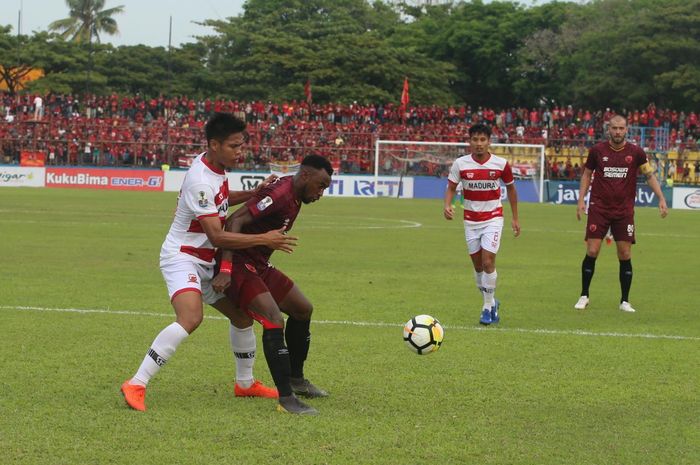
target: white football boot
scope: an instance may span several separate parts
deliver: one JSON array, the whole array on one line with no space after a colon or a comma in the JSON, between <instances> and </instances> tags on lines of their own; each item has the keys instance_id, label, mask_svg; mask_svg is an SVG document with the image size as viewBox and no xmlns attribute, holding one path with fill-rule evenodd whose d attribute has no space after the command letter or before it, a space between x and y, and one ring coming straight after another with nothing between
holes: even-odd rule
<instances>
[{"instance_id":1,"label":"white football boot","mask_svg":"<svg viewBox=\"0 0 700 465\"><path fill-rule=\"evenodd\" d=\"M574 306L575 309L582 310L586 308L588 306L589 302L589 297L587 296L580 296L578 300Z\"/></svg>"},{"instance_id":2,"label":"white football boot","mask_svg":"<svg viewBox=\"0 0 700 465\"><path fill-rule=\"evenodd\" d=\"M626 301L624 301L620 303L619 308L621 311L630 313L634 313L636 310L632 307L630 303Z\"/></svg>"}]
</instances>

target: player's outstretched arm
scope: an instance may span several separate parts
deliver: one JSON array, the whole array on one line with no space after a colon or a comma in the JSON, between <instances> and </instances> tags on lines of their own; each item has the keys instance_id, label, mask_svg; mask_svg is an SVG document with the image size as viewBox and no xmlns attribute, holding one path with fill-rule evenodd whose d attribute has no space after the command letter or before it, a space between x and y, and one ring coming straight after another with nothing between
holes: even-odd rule
<instances>
[{"instance_id":1,"label":"player's outstretched arm","mask_svg":"<svg viewBox=\"0 0 700 465\"><path fill-rule=\"evenodd\" d=\"M592 174L592 170L588 168L584 168L581 178L580 184L579 195L577 206L577 210L576 214L579 221L582 217L586 212L585 197L588 192L591 182Z\"/></svg>"},{"instance_id":2,"label":"player's outstretched arm","mask_svg":"<svg viewBox=\"0 0 700 465\"><path fill-rule=\"evenodd\" d=\"M640 166L640 171L646 175L647 182L650 187L659 200L659 209L661 218L665 218L668 213L668 209L667 204L659 183L651 167L648 163L643 164L645 165Z\"/></svg>"},{"instance_id":3,"label":"player's outstretched arm","mask_svg":"<svg viewBox=\"0 0 700 465\"><path fill-rule=\"evenodd\" d=\"M457 184L456 184L448 180L448 185L445 192L444 201L444 208L443 212L444 216L447 220L452 220L454 215L454 208L452 204L453 199L456 193Z\"/></svg>"},{"instance_id":4,"label":"player's outstretched arm","mask_svg":"<svg viewBox=\"0 0 700 465\"><path fill-rule=\"evenodd\" d=\"M245 234L238 232L230 232L221 229L221 223L218 216L201 217L199 221L204 231L213 245L218 248L231 249L241 249L259 246L265 246L276 250L280 250L291 253L296 245L297 238L283 234L285 228L269 231L263 234ZM246 209L246 207L242 207L241 209Z\"/></svg>"},{"instance_id":5,"label":"player's outstretched arm","mask_svg":"<svg viewBox=\"0 0 700 465\"><path fill-rule=\"evenodd\" d=\"M243 203L248 201L253 195L266 186L278 179L277 175L271 174L261 183L252 190L244 191L230 191L228 199L229 201L229 205L231 206Z\"/></svg>"},{"instance_id":6,"label":"player's outstretched arm","mask_svg":"<svg viewBox=\"0 0 700 465\"><path fill-rule=\"evenodd\" d=\"M511 226L515 237L519 236L521 231L519 222L518 205L518 199L516 187L514 182L506 186L507 193L512 213Z\"/></svg>"}]
</instances>

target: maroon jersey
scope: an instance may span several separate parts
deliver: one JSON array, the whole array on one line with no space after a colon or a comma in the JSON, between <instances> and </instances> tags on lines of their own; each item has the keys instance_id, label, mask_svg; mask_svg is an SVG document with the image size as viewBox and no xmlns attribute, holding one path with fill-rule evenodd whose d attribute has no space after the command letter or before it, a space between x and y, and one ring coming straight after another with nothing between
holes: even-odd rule
<instances>
[{"instance_id":1,"label":"maroon jersey","mask_svg":"<svg viewBox=\"0 0 700 465\"><path fill-rule=\"evenodd\" d=\"M297 200L293 187L293 176L285 176L262 189L247 201L245 205L253 218L252 222L243 228L241 232L249 234L261 234L276 229L286 227L286 231L290 231L301 208L301 201ZM239 262L251 263L261 267L266 267L273 250L263 245L249 248L233 250L233 262Z\"/></svg>"},{"instance_id":2,"label":"maroon jersey","mask_svg":"<svg viewBox=\"0 0 700 465\"><path fill-rule=\"evenodd\" d=\"M590 208L602 209L608 211L618 213L632 212L634 208L636 192L636 187L638 168L647 162L647 157L645 153L640 147L627 142L621 150L613 150L608 142L602 142L591 147L584 167L593 171L593 180L591 185Z\"/></svg>"}]
</instances>

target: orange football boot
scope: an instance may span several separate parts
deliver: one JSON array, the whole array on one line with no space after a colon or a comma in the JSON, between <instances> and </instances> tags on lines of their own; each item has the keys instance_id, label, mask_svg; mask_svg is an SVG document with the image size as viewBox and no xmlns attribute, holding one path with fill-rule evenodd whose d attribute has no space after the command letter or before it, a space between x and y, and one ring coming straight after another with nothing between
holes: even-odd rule
<instances>
[{"instance_id":1,"label":"orange football boot","mask_svg":"<svg viewBox=\"0 0 700 465\"><path fill-rule=\"evenodd\" d=\"M238 383L235 384L234 389L234 393L236 397L251 397L272 398L277 399L279 396L277 389L268 387L258 380L254 380L253 384L250 387L246 388L241 387Z\"/></svg>"},{"instance_id":2,"label":"orange football boot","mask_svg":"<svg viewBox=\"0 0 700 465\"><path fill-rule=\"evenodd\" d=\"M146 386L129 384L129 379L121 385L121 391L128 406L135 410L142 411L146 410L145 402Z\"/></svg>"}]
</instances>

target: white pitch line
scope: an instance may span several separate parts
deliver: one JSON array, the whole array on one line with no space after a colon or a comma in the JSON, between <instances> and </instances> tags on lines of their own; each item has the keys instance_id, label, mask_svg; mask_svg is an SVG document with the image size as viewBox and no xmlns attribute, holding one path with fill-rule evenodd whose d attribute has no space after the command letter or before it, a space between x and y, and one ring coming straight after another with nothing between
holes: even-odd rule
<instances>
[{"instance_id":1,"label":"white pitch line","mask_svg":"<svg viewBox=\"0 0 700 465\"><path fill-rule=\"evenodd\" d=\"M664 335L644 333L597 332L581 330L559 330L491 327L487 328L472 326L444 325L446 329L473 331L482 331L508 333L542 334L551 335L567 335L593 337L607 337L653 339L700 341L700 337L672 335ZM52 308L48 307L16 306L0 305L0 309L11 310L67 313L90 314L102 314L163 317L172 318L173 313L140 312L134 311L103 309ZM332 325L339 325L369 327L402 327L404 324L383 322L369 322L345 320L313 320L313 324ZM229 320L225 317L205 315L204 319L215 320Z\"/></svg>"}]
</instances>

